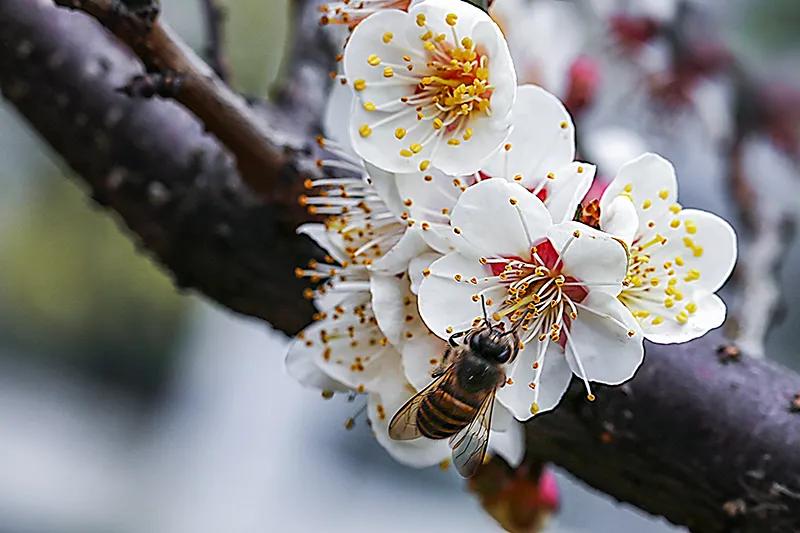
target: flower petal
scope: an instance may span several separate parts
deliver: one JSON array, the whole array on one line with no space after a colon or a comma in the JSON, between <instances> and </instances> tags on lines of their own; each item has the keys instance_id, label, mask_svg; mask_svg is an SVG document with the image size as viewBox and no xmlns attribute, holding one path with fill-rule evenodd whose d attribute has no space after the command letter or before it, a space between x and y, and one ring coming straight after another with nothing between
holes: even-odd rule
<instances>
[{"instance_id":1,"label":"flower petal","mask_svg":"<svg viewBox=\"0 0 800 533\"><path fill-rule=\"evenodd\" d=\"M524 85L517 88L517 95L512 112L513 131L506 142L511 145L511 150L501 150L486 162L483 170L489 175L510 180L518 175L522 176L522 185L535 185L546 177L549 172L554 172L573 161L575 154L574 125L569 114L563 105L555 96L541 88L533 85Z\"/></svg>"},{"instance_id":2,"label":"flower petal","mask_svg":"<svg viewBox=\"0 0 800 533\"><path fill-rule=\"evenodd\" d=\"M677 201L677 182L673 165L668 161L660 156L652 153L646 153L621 167L617 176L608 187L602 196L600 204L601 212L607 209L612 201L620 194L626 194L630 196L637 211L640 223L640 235L648 222L655 220L668 212L669 207Z\"/></svg>"},{"instance_id":3,"label":"flower petal","mask_svg":"<svg viewBox=\"0 0 800 533\"><path fill-rule=\"evenodd\" d=\"M347 264L350 260L349 256L341 247L338 243L339 241L338 236L328 231L324 224L318 223L307 223L297 227L296 233L306 235L309 237L327 253L332 257L340 264Z\"/></svg>"},{"instance_id":4,"label":"flower petal","mask_svg":"<svg viewBox=\"0 0 800 533\"><path fill-rule=\"evenodd\" d=\"M421 235L422 231L420 228L414 227L406 230L398 242L381 257L373 262L370 266L370 271L388 274L397 274L406 270L411 260L423 253L430 251L429 247Z\"/></svg>"},{"instance_id":5,"label":"flower petal","mask_svg":"<svg viewBox=\"0 0 800 533\"><path fill-rule=\"evenodd\" d=\"M461 176L472 174L481 169L489 158L503 145L511 131L511 123L510 118L502 120L494 116L478 116L470 119L469 126L473 132L471 139L458 145L453 145L443 141L437 148L436 157L432 158L432 165L448 175Z\"/></svg>"},{"instance_id":6,"label":"flower petal","mask_svg":"<svg viewBox=\"0 0 800 533\"><path fill-rule=\"evenodd\" d=\"M568 333L569 339L566 346L568 355L567 360L574 373L591 381L612 385L622 384L633 376L643 360L644 351L641 331L638 324L629 311L621 302L612 296L601 292L592 292L582 303L578 311L578 317L573 321Z\"/></svg>"},{"instance_id":7,"label":"flower petal","mask_svg":"<svg viewBox=\"0 0 800 533\"><path fill-rule=\"evenodd\" d=\"M430 330L443 339L447 339L454 333L470 329L474 320L482 316L481 303L472 298L479 292L490 286L483 280L492 273L477 260L469 258L457 253L451 253L433 263L430 267L430 274L422 281L419 291L419 308L421 317ZM486 298L495 300L494 306L486 306L490 314L494 312L505 296L506 289L496 284L489 292L484 292ZM477 283L471 283L473 278Z\"/></svg>"},{"instance_id":8,"label":"flower petal","mask_svg":"<svg viewBox=\"0 0 800 533\"><path fill-rule=\"evenodd\" d=\"M535 196L518 184L499 179L488 179L470 187L461 195L451 217L451 223L454 227L453 243L459 251L476 258L497 256L514 257L527 257L530 253L530 248L533 243L543 239L552 221L549 213L542 202Z\"/></svg>"},{"instance_id":9,"label":"flower petal","mask_svg":"<svg viewBox=\"0 0 800 533\"><path fill-rule=\"evenodd\" d=\"M603 231L617 237L630 246L639 231L639 221L637 211L630 197L626 195L617 195L609 204L606 208L601 210L600 225Z\"/></svg>"},{"instance_id":10,"label":"flower petal","mask_svg":"<svg viewBox=\"0 0 800 533\"><path fill-rule=\"evenodd\" d=\"M545 204L555 223L567 222L573 220L578 206L589 190L595 177L596 169L594 165L578 162L574 162L554 172L554 180L545 178L547 182L544 186L547 192Z\"/></svg>"},{"instance_id":11,"label":"flower petal","mask_svg":"<svg viewBox=\"0 0 800 533\"><path fill-rule=\"evenodd\" d=\"M432 372L440 366L444 354L448 347L447 343L430 332L425 330L403 345L402 356L403 368L407 379L415 389L420 390L427 386L432 380Z\"/></svg>"},{"instance_id":12,"label":"flower petal","mask_svg":"<svg viewBox=\"0 0 800 533\"><path fill-rule=\"evenodd\" d=\"M621 284L627 273L628 256L624 245L609 235L577 222L567 222L552 227L548 233L548 238L562 257L564 273L585 283L590 292L599 291L617 295L621 289Z\"/></svg>"},{"instance_id":13,"label":"flower petal","mask_svg":"<svg viewBox=\"0 0 800 533\"><path fill-rule=\"evenodd\" d=\"M405 275L400 278L393 275L387 275L372 273L370 277L370 291L372 295L372 308L379 327L389 342L397 347L401 344L405 321L406 312L404 302L404 298L408 290L408 279Z\"/></svg>"},{"instance_id":14,"label":"flower petal","mask_svg":"<svg viewBox=\"0 0 800 533\"><path fill-rule=\"evenodd\" d=\"M355 152L353 150L349 131L350 117L350 112L353 106L354 96L352 88L346 85L339 83L334 83L329 94L323 119L323 129L327 138L335 142L349 155L357 159Z\"/></svg>"},{"instance_id":15,"label":"flower petal","mask_svg":"<svg viewBox=\"0 0 800 533\"><path fill-rule=\"evenodd\" d=\"M492 431L489 440L489 448L494 452L501 457L513 468L518 467L521 463L525 453L525 437L523 425L515 420L512 420L507 430L502 432ZM495 411L502 410L506 410L502 405L495 405Z\"/></svg>"},{"instance_id":16,"label":"flower petal","mask_svg":"<svg viewBox=\"0 0 800 533\"><path fill-rule=\"evenodd\" d=\"M425 277L424 271L429 268L431 264L442 257L442 254L434 252L429 252L419 255L410 261L408 271L411 282L411 292L414 294L418 294L420 285Z\"/></svg>"},{"instance_id":17,"label":"flower petal","mask_svg":"<svg viewBox=\"0 0 800 533\"><path fill-rule=\"evenodd\" d=\"M668 317L655 326L651 320L644 320L640 321L645 338L652 342L663 344L680 343L689 341L702 336L723 324L726 316L726 305L717 295L710 294L700 298L695 302L697 310L693 313L687 313L687 322L682 324L672 317Z\"/></svg>"},{"instance_id":18,"label":"flower petal","mask_svg":"<svg viewBox=\"0 0 800 533\"><path fill-rule=\"evenodd\" d=\"M312 352L311 352L304 347L305 340L299 338L295 338L290 345L286 358L285 363L288 374L301 384L305 386L325 391L345 392L351 390L343 384L331 378L318 367Z\"/></svg>"},{"instance_id":19,"label":"flower petal","mask_svg":"<svg viewBox=\"0 0 800 533\"><path fill-rule=\"evenodd\" d=\"M450 224L450 214L462 192L468 184L467 178L453 178L433 168L424 173L401 174L397 176L397 189L404 205L408 218L424 229L423 237L432 248L442 253L446 253L452 249L450 241L451 231Z\"/></svg>"},{"instance_id":20,"label":"flower petal","mask_svg":"<svg viewBox=\"0 0 800 533\"><path fill-rule=\"evenodd\" d=\"M513 384L507 384L500 389L497 394L497 399L512 412L517 420L526 421L534 416L532 406L535 401L539 407L537 413L549 411L556 407L569 386L573 374L560 347L551 343L548 347L540 363L540 367L542 374L539 381L537 398L536 391L528 385L534 381L536 371L532 367L536 359L538 345L534 343L528 345L521 351L510 375Z\"/></svg>"},{"instance_id":21,"label":"flower petal","mask_svg":"<svg viewBox=\"0 0 800 533\"><path fill-rule=\"evenodd\" d=\"M395 174L384 170L370 163L365 161L364 164L367 173L368 181L374 188L382 200L393 214L399 218L405 210L401 198L396 182L397 178Z\"/></svg>"}]
</instances>

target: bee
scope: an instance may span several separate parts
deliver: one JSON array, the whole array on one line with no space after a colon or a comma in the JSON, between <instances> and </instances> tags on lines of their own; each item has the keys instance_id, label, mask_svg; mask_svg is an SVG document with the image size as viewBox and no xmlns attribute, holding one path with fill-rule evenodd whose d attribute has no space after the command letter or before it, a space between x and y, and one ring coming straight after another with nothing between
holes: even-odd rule
<instances>
[{"instance_id":1,"label":"bee","mask_svg":"<svg viewBox=\"0 0 800 533\"><path fill-rule=\"evenodd\" d=\"M497 389L506 383L506 374L502 367L515 359L519 351L520 342L515 330L504 331L501 323L492 327L483 302L484 320L482 326L452 335L441 366L432 373L433 381L404 404L393 417L389 426L389 436L396 440L410 440L421 437L436 439L450 438L453 462L460 474L465 477L471 477L483 462L487 447L494 402Z\"/></svg>"}]
</instances>

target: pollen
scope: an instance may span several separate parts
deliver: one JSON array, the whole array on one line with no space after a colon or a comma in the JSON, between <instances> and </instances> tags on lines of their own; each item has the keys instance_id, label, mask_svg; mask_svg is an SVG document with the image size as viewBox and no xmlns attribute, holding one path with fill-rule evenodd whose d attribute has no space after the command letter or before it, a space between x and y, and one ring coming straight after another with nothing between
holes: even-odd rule
<instances>
[{"instance_id":1,"label":"pollen","mask_svg":"<svg viewBox=\"0 0 800 533\"><path fill-rule=\"evenodd\" d=\"M394 133L395 137L399 140L401 140L406 136L407 132L404 128L397 128Z\"/></svg>"},{"instance_id":2,"label":"pollen","mask_svg":"<svg viewBox=\"0 0 800 533\"><path fill-rule=\"evenodd\" d=\"M392 40L394 36L392 32L385 32L382 37L382 41L386 44L389 44Z\"/></svg>"},{"instance_id":3,"label":"pollen","mask_svg":"<svg viewBox=\"0 0 800 533\"><path fill-rule=\"evenodd\" d=\"M423 172L427 170L430 166L430 161L428 160L423 160L419 165L419 170Z\"/></svg>"},{"instance_id":4,"label":"pollen","mask_svg":"<svg viewBox=\"0 0 800 533\"><path fill-rule=\"evenodd\" d=\"M381 61L380 57L375 54L371 54L367 59L367 63L372 66L378 66L381 62Z\"/></svg>"},{"instance_id":5,"label":"pollen","mask_svg":"<svg viewBox=\"0 0 800 533\"><path fill-rule=\"evenodd\" d=\"M658 192L659 199L660 197L662 200L666 200L668 198L669 194L668 190L664 189L663 189Z\"/></svg>"},{"instance_id":6,"label":"pollen","mask_svg":"<svg viewBox=\"0 0 800 533\"><path fill-rule=\"evenodd\" d=\"M372 131L371 127L367 124L363 124L359 129L359 133L361 137L365 138L369 137L372 133Z\"/></svg>"},{"instance_id":7,"label":"pollen","mask_svg":"<svg viewBox=\"0 0 800 533\"><path fill-rule=\"evenodd\" d=\"M366 87L367 85L365 80L361 79L358 79L354 81L353 86L356 91L363 91Z\"/></svg>"},{"instance_id":8,"label":"pollen","mask_svg":"<svg viewBox=\"0 0 800 533\"><path fill-rule=\"evenodd\" d=\"M530 410L531 414L536 415L540 410L539 404L537 402L533 402L530 407Z\"/></svg>"},{"instance_id":9,"label":"pollen","mask_svg":"<svg viewBox=\"0 0 800 533\"><path fill-rule=\"evenodd\" d=\"M421 14L417 14L416 19L416 24L420 27L424 27L426 24L426 18L425 14L419 13Z\"/></svg>"},{"instance_id":10,"label":"pollen","mask_svg":"<svg viewBox=\"0 0 800 533\"><path fill-rule=\"evenodd\" d=\"M384 68L383 75L386 78L390 78L394 76L394 71L392 67L388 66Z\"/></svg>"},{"instance_id":11,"label":"pollen","mask_svg":"<svg viewBox=\"0 0 800 533\"><path fill-rule=\"evenodd\" d=\"M562 121L559 126L560 126L561 129L567 129L568 127L568 123L566 121Z\"/></svg>"},{"instance_id":12,"label":"pollen","mask_svg":"<svg viewBox=\"0 0 800 533\"><path fill-rule=\"evenodd\" d=\"M649 209L652 205L652 201L648 199L647 199L643 201L642 208L645 209Z\"/></svg>"},{"instance_id":13,"label":"pollen","mask_svg":"<svg viewBox=\"0 0 800 533\"><path fill-rule=\"evenodd\" d=\"M456 25L457 24L458 16L454 13L450 13L448 14L447 14L445 19L447 24L452 27Z\"/></svg>"},{"instance_id":14,"label":"pollen","mask_svg":"<svg viewBox=\"0 0 800 533\"><path fill-rule=\"evenodd\" d=\"M366 102L362 105L364 109L369 112L373 112L377 109L376 105L372 102Z\"/></svg>"}]
</instances>

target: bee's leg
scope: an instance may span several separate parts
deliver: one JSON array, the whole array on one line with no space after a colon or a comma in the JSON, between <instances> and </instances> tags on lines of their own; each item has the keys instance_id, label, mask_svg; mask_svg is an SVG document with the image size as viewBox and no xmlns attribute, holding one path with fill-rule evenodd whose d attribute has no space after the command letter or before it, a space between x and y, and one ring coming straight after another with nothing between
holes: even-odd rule
<instances>
[{"instance_id":1,"label":"bee's leg","mask_svg":"<svg viewBox=\"0 0 800 533\"><path fill-rule=\"evenodd\" d=\"M448 341L451 347L456 348L454 347L458 347L458 343L455 340L465 335L468 331L463 331L461 332L455 333L449 337Z\"/></svg>"}]
</instances>

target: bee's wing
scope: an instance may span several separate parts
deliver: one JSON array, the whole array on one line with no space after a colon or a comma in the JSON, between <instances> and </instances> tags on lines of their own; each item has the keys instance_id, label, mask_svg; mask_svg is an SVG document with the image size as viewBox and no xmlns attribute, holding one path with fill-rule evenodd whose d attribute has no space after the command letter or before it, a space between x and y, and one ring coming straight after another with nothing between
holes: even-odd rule
<instances>
[{"instance_id":1,"label":"bee's wing","mask_svg":"<svg viewBox=\"0 0 800 533\"><path fill-rule=\"evenodd\" d=\"M490 425L493 411L496 389L492 389L481 404L476 416L470 424L450 439L450 445L452 449L453 462L460 474L467 478L473 476L483 461L487 448L490 432Z\"/></svg>"},{"instance_id":2,"label":"bee's wing","mask_svg":"<svg viewBox=\"0 0 800 533\"><path fill-rule=\"evenodd\" d=\"M444 381L449 378L454 368L453 364L446 369L444 373L433 381L426 387L411 398L401 407L393 417L389 425L389 437L395 440L411 440L422 436L417 426L417 414L419 408L426 396L435 391L440 385Z\"/></svg>"}]
</instances>

